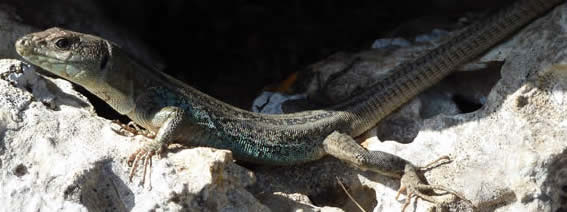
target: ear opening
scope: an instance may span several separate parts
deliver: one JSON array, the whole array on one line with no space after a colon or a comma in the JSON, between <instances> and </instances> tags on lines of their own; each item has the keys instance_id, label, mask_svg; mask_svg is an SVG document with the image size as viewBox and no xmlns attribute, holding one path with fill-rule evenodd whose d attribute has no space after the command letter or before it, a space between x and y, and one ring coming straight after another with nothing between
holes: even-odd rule
<instances>
[{"instance_id":1,"label":"ear opening","mask_svg":"<svg viewBox=\"0 0 567 212\"><path fill-rule=\"evenodd\" d=\"M101 60L100 69L103 70L105 69L108 62L108 55L106 54L104 54L103 58Z\"/></svg>"},{"instance_id":2,"label":"ear opening","mask_svg":"<svg viewBox=\"0 0 567 212\"><path fill-rule=\"evenodd\" d=\"M113 44L108 41L105 40L103 41L106 46L106 48L107 52L102 56L100 64L100 70L103 70L107 68L110 61L109 59L112 55L113 46L111 45Z\"/></svg>"}]
</instances>

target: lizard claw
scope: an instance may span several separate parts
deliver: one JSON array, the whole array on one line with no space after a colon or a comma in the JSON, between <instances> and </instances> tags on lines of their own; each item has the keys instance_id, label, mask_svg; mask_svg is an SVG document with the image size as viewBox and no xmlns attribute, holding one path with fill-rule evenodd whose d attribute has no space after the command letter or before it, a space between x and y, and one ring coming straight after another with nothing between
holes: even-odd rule
<instances>
[{"instance_id":1,"label":"lizard claw","mask_svg":"<svg viewBox=\"0 0 567 212\"><path fill-rule=\"evenodd\" d=\"M157 154L159 156L160 156L162 152L164 147L160 147L156 150L152 150L155 148L148 148L142 147L129 156L127 163L131 168L130 167L129 181L132 182L133 177L139 164L140 160L143 161L143 169L144 167L143 174L141 184L144 185L146 177L146 173L148 173L149 180L151 177L152 157ZM149 188L151 191L151 181L149 181Z\"/></svg>"},{"instance_id":2,"label":"lizard claw","mask_svg":"<svg viewBox=\"0 0 567 212\"><path fill-rule=\"evenodd\" d=\"M422 191L427 190L431 191L434 190L438 190L446 192L451 194L462 200L473 209L475 208L471 201L467 200L464 196L453 190L444 186L440 185L429 185L422 182L418 176L417 172L417 168L412 165L407 164L404 171L404 174L401 179L400 188L397 193L395 199L397 200L399 196L402 192L405 192L407 197L403 206L402 207L402 212L404 212L407 207L410 203L412 198L420 198L435 204L436 207L441 206L448 202L438 199L434 198L433 195L424 194ZM445 156L433 162L434 163L442 159L449 159ZM429 166L433 163L431 163L425 167Z\"/></svg>"}]
</instances>

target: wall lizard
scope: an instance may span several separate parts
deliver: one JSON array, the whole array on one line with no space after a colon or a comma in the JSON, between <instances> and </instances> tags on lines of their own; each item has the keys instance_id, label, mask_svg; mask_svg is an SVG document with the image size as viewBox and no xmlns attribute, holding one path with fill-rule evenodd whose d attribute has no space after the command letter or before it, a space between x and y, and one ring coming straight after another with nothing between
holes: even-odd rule
<instances>
[{"instance_id":1,"label":"wall lizard","mask_svg":"<svg viewBox=\"0 0 567 212\"><path fill-rule=\"evenodd\" d=\"M308 162L330 155L361 169L401 179L400 191L407 191L406 207L413 195L435 203L440 203L421 192L430 189L444 190L466 200L457 193L442 186L424 184L417 176L419 169L407 160L385 152L364 150L353 138L360 135L374 126L382 119L424 90L436 83L449 74L457 67L474 58L558 4L564 0L521 0L484 20L468 27L439 46L413 61L398 66L372 87L340 104L323 109L282 115L260 114L239 109L205 94L163 73L154 70L137 61L113 43L96 36L55 28L27 35L19 39L15 44L17 52L26 60L52 73L82 86L102 99L120 113L126 115L136 123L155 133L154 138L130 156L129 163L131 167L130 181L139 163L143 163L145 179L147 166L151 166L151 157L165 149L170 142L177 142L194 146L206 146L231 150L236 159L256 163L276 165L289 165Z\"/></svg>"}]
</instances>

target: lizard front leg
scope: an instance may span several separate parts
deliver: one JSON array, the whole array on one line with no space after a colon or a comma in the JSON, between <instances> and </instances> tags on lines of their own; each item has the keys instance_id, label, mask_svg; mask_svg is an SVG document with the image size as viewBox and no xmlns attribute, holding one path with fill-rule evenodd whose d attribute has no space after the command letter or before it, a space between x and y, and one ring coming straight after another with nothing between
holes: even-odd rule
<instances>
[{"instance_id":1,"label":"lizard front leg","mask_svg":"<svg viewBox=\"0 0 567 212\"><path fill-rule=\"evenodd\" d=\"M323 146L326 153L351 164L363 170L368 170L379 173L379 174L396 178L401 178L400 183L400 187L396 199L400 193L405 191L407 195L406 201L402 208L402 212L408 206L412 197L421 198L439 206L445 203L435 199L430 195L426 195L421 191L428 190L441 190L452 194L463 200L472 207L472 203L455 191L440 185L429 185L424 183L418 176L418 172L419 168L410 163L410 162L395 155L379 151L368 151L358 144L351 136L335 131L324 139ZM443 159L447 159L445 156Z\"/></svg>"},{"instance_id":2,"label":"lizard front leg","mask_svg":"<svg viewBox=\"0 0 567 212\"><path fill-rule=\"evenodd\" d=\"M144 172L141 183L144 184L147 169L150 168L150 178L151 176L151 171L152 157L156 154L160 154L167 146L171 142L178 139L187 123L185 110L181 108L173 106L169 106L163 108L152 114L143 117L149 117L149 120L145 120L150 124L156 126L160 126L156 133L155 138L146 144L131 155L128 160L128 163L131 167L129 178L131 182L140 161L143 161Z\"/></svg>"}]
</instances>

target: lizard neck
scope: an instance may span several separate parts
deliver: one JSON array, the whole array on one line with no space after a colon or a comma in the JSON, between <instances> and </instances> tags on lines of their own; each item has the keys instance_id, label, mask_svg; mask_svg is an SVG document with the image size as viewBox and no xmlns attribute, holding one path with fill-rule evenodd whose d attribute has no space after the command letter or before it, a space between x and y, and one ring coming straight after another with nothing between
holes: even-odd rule
<instances>
[{"instance_id":1,"label":"lizard neck","mask_svg":"<svg viewBox=\"0 0 567 212\"><path fill-rule=\"evenodd\" d=\"M146 69L142 65L138 63L130 57L121 49L110 42L106 41L109 48L109 56L108 63L95 80L79 83L88 90L109 104L114 109L121 114L125 115L130 113L135 109L136 89L136 84L139 83L136 76L136 71Z\"/></svg>"}]
</instances>

